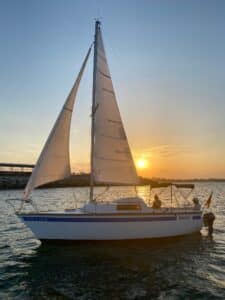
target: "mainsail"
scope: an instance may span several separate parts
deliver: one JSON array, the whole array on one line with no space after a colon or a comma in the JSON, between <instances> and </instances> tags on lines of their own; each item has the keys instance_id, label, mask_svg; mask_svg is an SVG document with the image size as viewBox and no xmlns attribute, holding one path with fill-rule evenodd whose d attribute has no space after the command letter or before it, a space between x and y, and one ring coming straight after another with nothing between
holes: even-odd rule
<instances>
[{"instance_id":1,"label":"mainsail","mask_svg":"<svg viewBox=\"0 0 225 300\"><path fill-rule=\"evenodd\" d=\"M24 198L27 199L30 193L34 188L44 184L50 182L62 179L66 177L70 176L71 172L70 167L69 142L70 138L70 130L71 118L75 100L80 81L87 62L89 56L91 51L91 47L90 47L81 68L76 80L68 96L60 113L48 138L30 177L24 192Z\"/></svg>"},{"instance_id":2,"label":"mainsail","mask_svg":"<svg viewBox=\"0 0 225 300\"><path fill-rule=\"evenodd\" d=\"M97 21L95 40L95 62L94 83L95 87L94 91L93 100L94 105L93 110L93 124L94 128L93 133L94 135L92 165L93 178L95 183L118 184L138 184L138 179L135 168L130 149L118 107L114 90L105 53L100 26L100 22Z\"/></svg>"}]
</instances>

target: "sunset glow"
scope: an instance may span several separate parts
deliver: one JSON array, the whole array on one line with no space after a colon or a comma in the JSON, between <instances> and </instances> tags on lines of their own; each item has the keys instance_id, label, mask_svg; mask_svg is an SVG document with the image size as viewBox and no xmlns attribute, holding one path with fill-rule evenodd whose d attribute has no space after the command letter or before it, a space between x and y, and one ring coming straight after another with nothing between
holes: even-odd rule
<instances>
[{"instance_id":1,"label":"sunset glow","mask_svg":"<svg viewBox=\"0 0 225 300\"><path fill-rule=\"evenodd\" d=\"M136 167L141 170L144 169L146 169L148 166L148 161L146 159L142 158L141 158L137 160L136 163Z\"/></svg>"},{"instance_id":2,"label":"sunset glow","mask_svg":"<svg viewBox=\"0 0 225 300\"><path fill-rule=\"evenodd\" d=\"M118 106L134 162L139 175L148 178L188 179L197 178L225 178L225 142L224 135L225 121L224 80L225 42L224 35L225 21L224 17L225 5L224 1L210 1L202 8L198 1L170 1L166 4L161 1L126 1L88 1L88 10L85 1L68 1L66 6L63 1L46 2L44 8L35 1L23 1L5 1L1 8L2 42L0 93L2 111L0 119L0 162L7 163L35 164L64 102L74 82L88 47L94 39L94 19L99 15L97 4L101 6L104 42ZM92 90L93 76L93 61L90 57L79 88L72 117L70 140L70 155L72 172L90 172L90 147ZM107 117L111 119L114 113L109 104ZM35 12L35 18L30 16Z\"/></svg>"}]
</instances>

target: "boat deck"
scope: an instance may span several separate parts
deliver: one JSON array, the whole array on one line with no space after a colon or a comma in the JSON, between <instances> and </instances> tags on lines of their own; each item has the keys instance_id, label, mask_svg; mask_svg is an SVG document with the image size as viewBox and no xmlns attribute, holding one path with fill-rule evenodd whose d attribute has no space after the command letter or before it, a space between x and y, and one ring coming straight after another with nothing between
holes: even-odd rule
<instances>
[{"instance_id":1,"label":"boat deck","mask_svg":"<svg viewBox=\"0 0 225 300\"><path fill-rule=\"evenodd\" d=\"M68 209L60 211L42 211L36 212L20 213L23 215L37 215L35 214L42 215L65 215L72 216L76 215L83 216L97 215L106 216L111 216L132 215L161 215L188 214L197 214L201 213L201 209L195 209L192 207L189 207L185 208L170 208L152 209L150 208L146 210L131 211L115 212L90 212L86 211L83 209Z\"/></svg>"}]
</instances>

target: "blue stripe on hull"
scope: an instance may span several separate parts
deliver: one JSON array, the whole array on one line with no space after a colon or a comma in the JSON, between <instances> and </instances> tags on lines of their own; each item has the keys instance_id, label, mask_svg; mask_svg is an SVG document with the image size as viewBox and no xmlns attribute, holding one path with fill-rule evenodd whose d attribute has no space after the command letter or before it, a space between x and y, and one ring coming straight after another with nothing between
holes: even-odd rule
<instances>
[{"instance_id":1,"label":"blue stripe on hull","mask_svg":"<svg viewBox=\"0 0 225 300\"><path fill-rule=\"evenodd\" d=\"M192 219L195 220L201 219L201 215L195 215L197 216L193 216Z\"/></svg>"},{"instance_id":2,"label":"blue stripe on hull","mask_svg":"<svg viewBox=\"0 0 225 300\"><path fill-rule=\"evenodd\" d=\"M154 217L125 217L127 218L121 217L114 217L116 218L108 217L109 218L104 217L100 218L101 217L91 217L93 218L87 217L58 217L54 217L34 216L24 216L21 218L25 221L36 222L144 222L165 221L176 221L177 217L176 216ZM192 218L193 220L197 219L201 219L201 216L197 215L199 216L193 216Z\"/></svg>"}]
</instances>

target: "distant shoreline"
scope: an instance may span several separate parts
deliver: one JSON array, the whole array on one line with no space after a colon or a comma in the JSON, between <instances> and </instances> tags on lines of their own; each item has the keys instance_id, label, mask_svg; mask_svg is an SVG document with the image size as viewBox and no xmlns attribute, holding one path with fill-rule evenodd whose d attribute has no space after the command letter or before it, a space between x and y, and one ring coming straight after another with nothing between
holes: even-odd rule
<instances>
[{"instance_id":1,"label":"distant shoreline","mask_svg":"<svg viewBox=\"0 0 225 300\"><path fill-rule=\"evenodd\" d=\"M0 171L0 190L19 189L24 189L31 173L29 172L22 172L4 171ZM39 188L55 188L78 187L88 187L89 183L90 175L85 173L83 174L73 174L68 178L58 181L46 184ZM225 179L221 178L210 178L204 179L200 178L188 179L176 179L154 178L144 178L139 176L140 181L140 185L150 185L153 187L159 187L166 186L171 183L174 182L225 182ZM106 186L106 184L99 184L96 186ZM114 185L117 186L119 185Z\"/></svg>"}]
</instances>

